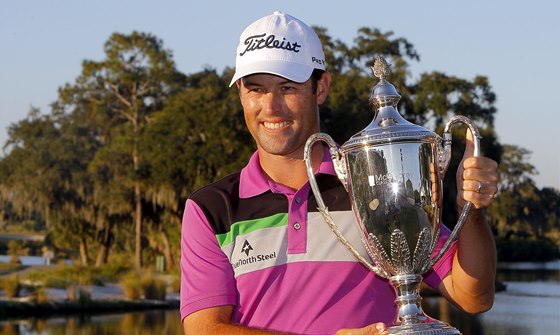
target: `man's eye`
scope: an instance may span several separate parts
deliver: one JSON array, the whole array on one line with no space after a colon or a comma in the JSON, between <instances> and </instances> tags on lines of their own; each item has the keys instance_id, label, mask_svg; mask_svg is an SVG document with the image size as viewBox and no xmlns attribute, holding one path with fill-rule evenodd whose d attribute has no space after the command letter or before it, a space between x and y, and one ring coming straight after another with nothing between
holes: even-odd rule
<instances>
[{"instance_id":1,"label":"man's eye","mask_svg":"<svg viewBox=\"0 0 560 335\"><path fill-rule=\"evenodd\" d=\"M283 86L282 89L284 91L292 91L296 89L296 87L294 86Z\"/></svg>"}]
</instances>

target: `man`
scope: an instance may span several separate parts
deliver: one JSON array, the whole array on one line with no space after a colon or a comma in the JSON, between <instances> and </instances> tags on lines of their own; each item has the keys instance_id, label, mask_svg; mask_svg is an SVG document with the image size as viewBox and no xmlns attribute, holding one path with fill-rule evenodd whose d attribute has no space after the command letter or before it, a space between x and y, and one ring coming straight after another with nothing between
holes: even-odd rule
<instances>
[{"instance_id":1,"label":"man","mask_svg":"<svg viewBox=\"0 0 560 335\"><path fill-rule=\"evenodd\" d=\"M243 170L197 191L187 200L182 229L182 252L181 315L185 334L379 334L386 324L394 322L397 311L394 303L395 291L386 280L377 276L358 262L333 235L316 209L317 205L309 187L303 155L304 146L310 135L319 132L318 106L326 101L331 79L325 67L325 59L320 40L311 28L296 18L279 11L251 23L241 35L236 58L236 71L231 83L237 86L247 126L256 142L257 150ZM458 207L462 208L466 201L472 201L475 206L456 243L423 279L465 312L474 313L488 310L493 303L495 264L495 254L492 236L480 210L490 204L497 189L497 164L488 158L472 157L472 144L467 149L462 167L458 173ZM347 195L337 178L326 150L318 146L312 154L318 182L330 211L343 233L357 246L361 245Z\"/></svg>"}]
</instances>

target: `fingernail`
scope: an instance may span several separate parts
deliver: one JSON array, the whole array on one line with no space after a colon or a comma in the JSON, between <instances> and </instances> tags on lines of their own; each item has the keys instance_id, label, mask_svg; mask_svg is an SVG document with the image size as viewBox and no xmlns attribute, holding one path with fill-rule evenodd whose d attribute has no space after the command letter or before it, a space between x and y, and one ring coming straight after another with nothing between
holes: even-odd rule
<instances>
[{"instance_id":1,"label":"fingernail","mask_svg":"<svg viewBox=\"0 0 560 335\"><path fill-rule=\"evenodd\" d=\"M380 323L381 324L377 324L376 326L376 330L377 330L381 331L385 329L385 325Z\"/></svg>"}]
</instances>

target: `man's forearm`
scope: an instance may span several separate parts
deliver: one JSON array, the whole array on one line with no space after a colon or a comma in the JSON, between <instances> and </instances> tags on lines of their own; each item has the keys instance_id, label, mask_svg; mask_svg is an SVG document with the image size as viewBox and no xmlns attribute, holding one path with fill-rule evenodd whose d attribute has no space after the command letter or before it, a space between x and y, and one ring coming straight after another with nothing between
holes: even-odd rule
<instances>
[{"instance_id":1,"label":"man's forearm","mask_svg":"<svg viewBox=\"0 0 560 335\"><path fill-rule=\"evenodd\" d=\"M464 226L459 234L458 245L458 249L455 257L452 275L456 301L468 312L476 313L484 311L490 308L493 302L495 284L496 262L496 252L495 245L491 230L485 219L483 210L472 210Z\"/></svg>"}]
</instances>

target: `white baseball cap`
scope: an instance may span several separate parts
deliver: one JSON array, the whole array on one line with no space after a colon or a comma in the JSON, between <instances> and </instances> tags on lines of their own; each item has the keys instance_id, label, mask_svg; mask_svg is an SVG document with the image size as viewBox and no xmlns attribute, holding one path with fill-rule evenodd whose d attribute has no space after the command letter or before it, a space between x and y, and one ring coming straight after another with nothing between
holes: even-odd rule
<instances>
[{"instance_id":1,"label":"white baseball cap","mask_svg":"<svg viewBox=\"0 0 560 335\"><path fill-rule=\"evenodd\" d=\"M298 83L303 83L309 79L314 69L325 70L325 58L321 42L314 30L302 21L290 15L277 11L272 14L257 20L247 27L241 34L236 56L236 70L230 84L231 87L238 79L251 74L260 73L267 73L277 75Z\"/></svg>"}]
</instances>

